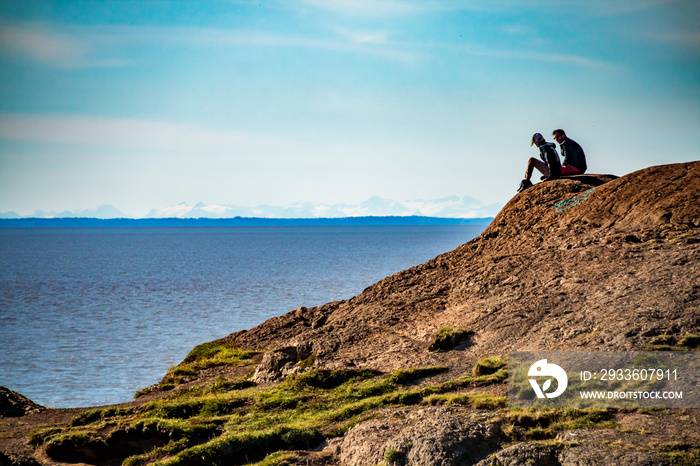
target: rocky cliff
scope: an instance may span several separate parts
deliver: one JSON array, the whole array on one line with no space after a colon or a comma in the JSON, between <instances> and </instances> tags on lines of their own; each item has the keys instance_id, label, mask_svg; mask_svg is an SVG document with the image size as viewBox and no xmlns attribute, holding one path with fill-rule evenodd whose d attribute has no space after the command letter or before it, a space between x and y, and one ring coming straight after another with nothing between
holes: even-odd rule
<instances>
[{"instance_id":1,"label":"rocky cliff","mask_svg":"<svg viewBox=\"0 0 700 466\"><path fill-rule=\"evenodd\" d=\"M676 342L700 327L700 264L698 260L700 229L700 162L648 168L620 178L597 175L575 177L539 184L513 198L481 236L454 250L421 265L386 278L352 299L311 309L302 308L226 338L246 348L270 350L293 345L316 355L316 367L367 366L385 370L418 365L449 364L453 355L427 350L439 329L447 326L474 331L470 344L460 356L470 363L482 357L517 350L627 350L648 348L660 334Z\"/></svg>"},{"instance_id":2,"label":"rocky cliff","mask_svg":"<svg viewBox=\"0 0 700 466\"><path fill-rule=\"evenodd\" d=\"M541 183L513 197L483 234L453 251L376 283L351 299L312 308L300 308L250 329L195 348L183 363L173 368L160 384L142 391L135 402L85 411L38 410L20 417L0 419L0 464L120 464L251 464L336 464L341 465L584 464L699 464L698 410L511 410L505 405L507 352L518 350L697 350L700 320L700 162L653 167L618 178L610 175L587 175Z\"/></svg>"}]
</instances>

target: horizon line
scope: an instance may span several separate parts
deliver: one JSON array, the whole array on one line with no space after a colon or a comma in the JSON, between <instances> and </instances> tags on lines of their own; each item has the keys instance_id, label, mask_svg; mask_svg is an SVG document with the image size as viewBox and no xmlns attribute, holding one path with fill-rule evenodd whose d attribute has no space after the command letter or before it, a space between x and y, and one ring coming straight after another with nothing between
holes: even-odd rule
<instances>
[{"instance_id":1,"label":"horizon line","mask_svg":"<svg viewBox=\"0 0 700 466\"><path fill-rule=\"evenodd\" d=\"M474 217L470 218L452 217L413 216L375 216L274 218L276 217L245 217L213 218L209 217L187 218L174 217L162 218L126 218L67 217L45 218L40 217L0 218L0 228L25 227L70 227L121 226L335 226L377 226L384 225L388 226L397 225L488 225L496 217Z\"/></svg>"}]
</instances>

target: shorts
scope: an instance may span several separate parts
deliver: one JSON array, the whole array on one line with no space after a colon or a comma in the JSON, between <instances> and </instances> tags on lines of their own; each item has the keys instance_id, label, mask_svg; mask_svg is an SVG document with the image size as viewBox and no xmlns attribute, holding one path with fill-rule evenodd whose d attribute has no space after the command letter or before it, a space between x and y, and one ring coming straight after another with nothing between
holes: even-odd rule
<instances>
[{"instance_id":1,"label":"shorts","mask_svg":"<svg viewBox=\"0 0 700 466\"><path fill-rule=\"evenodd\" d=\"M577 167L570 165L563 165L561 169L561 176L567 176L580 175L585 173L585 170L581 170Z\"/></svg>"}]
</instances>

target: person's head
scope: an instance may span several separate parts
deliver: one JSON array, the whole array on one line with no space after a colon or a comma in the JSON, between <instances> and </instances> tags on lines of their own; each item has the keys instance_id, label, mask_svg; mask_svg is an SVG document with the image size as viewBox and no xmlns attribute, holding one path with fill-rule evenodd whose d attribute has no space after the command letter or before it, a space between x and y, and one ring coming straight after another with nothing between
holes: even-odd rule
<instances>
[{"instance_id":1,"label":"person's head","mask_svg":"<svg viewBox=\"0 0 700 466\"><path fill-rule=\"evenodd\" d=\"M532 138L531 142L531 146L534 144L538 146L538 147L546 142L544 137L539 133L535 133Z\"/></svg>"},{"instance_id":2,"label":"person's head","mask_svg":"<svg viewBox=\"0 0 700 466\"><path fill-rule=\"evenodd\" d=\"M554 140L558 143L560 143L566 139L566 135L563 129L557 129L553 131L553 136Z\"/></svg>"}]
</instances>

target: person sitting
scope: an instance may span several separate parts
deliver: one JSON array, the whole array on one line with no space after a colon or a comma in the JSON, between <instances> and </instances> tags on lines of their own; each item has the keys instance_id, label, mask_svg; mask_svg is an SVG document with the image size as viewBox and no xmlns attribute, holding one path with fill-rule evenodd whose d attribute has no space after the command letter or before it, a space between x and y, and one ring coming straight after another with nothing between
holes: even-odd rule
<instances>
[{"instance_id":1,"label":"person sitting","mask_svg":"<svg viewBox=\"0 0 700 466\"><path fill-rule=\"evenodd\" d=\"M528 161L525 176L518 189L518 193L532 186L530 179L535 168L543 174L542 180L552 180L560 177L562 169L555 144L546 141L544 137L539 133L535 133L532 138L531 145L535 144L539 148L541 161L531 157Z\"/></svg>"},{"instance_id":2,"label":"person sitting","mask_svg":"<svg viewBox=\"0 0 700 466\"><path fill-rule=\"evenodd\" d=\"M553 132L554 140L559 143L563 159L561 174L563 176L583 175L587 169L585 154L581 146L573 140L567 137L563 129L558 129Z\"/></svg>"}]
</instances>

